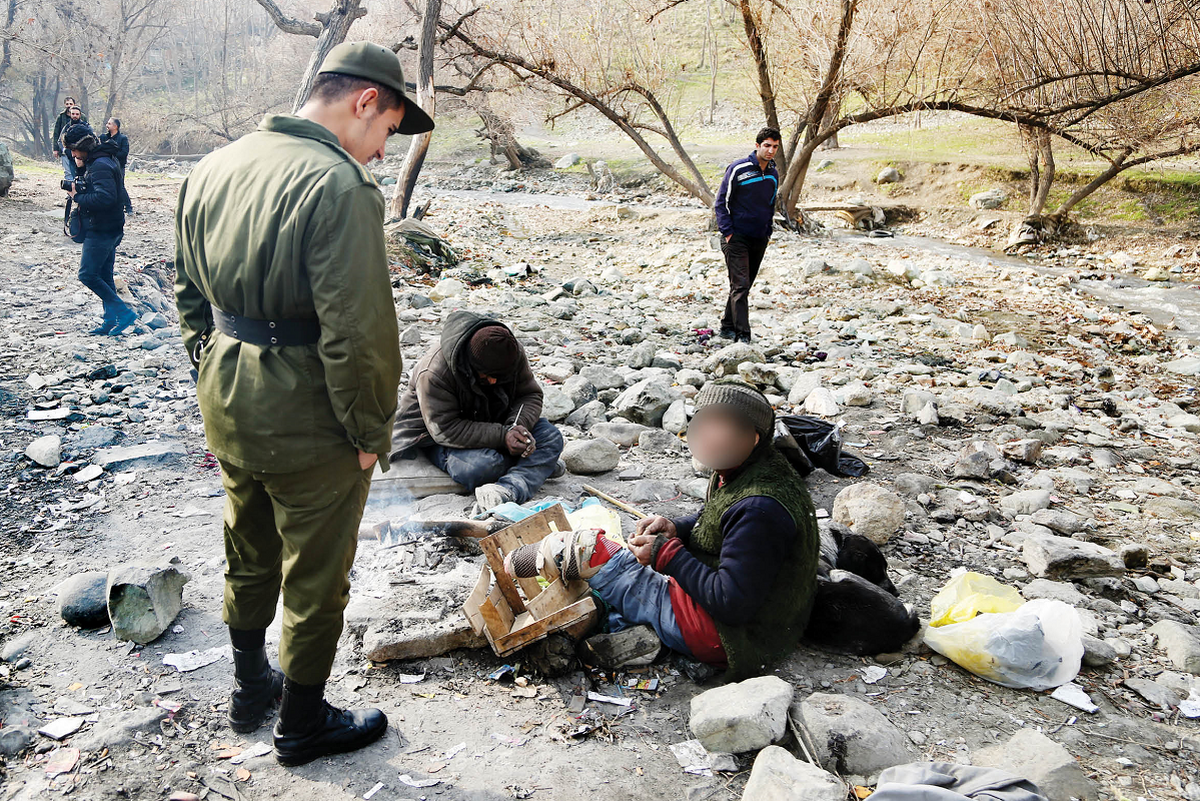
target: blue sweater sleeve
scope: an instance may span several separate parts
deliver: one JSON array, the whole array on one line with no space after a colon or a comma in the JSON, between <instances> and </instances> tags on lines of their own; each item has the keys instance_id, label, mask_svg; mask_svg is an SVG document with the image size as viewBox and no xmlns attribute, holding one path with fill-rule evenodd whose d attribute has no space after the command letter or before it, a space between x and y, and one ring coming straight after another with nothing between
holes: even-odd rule
<instances>
[{"instance_id":1,"label":"blue sweater sleeve","mask_svg":"<svg viewBox=\"0 0 1200 801\"><path fill-rule=\"evenodd\" d=\"M752 619L762 605L795 536L795 523L785 507L774 499L762 496L751 496L732 505L722 517L720 523L724 535L717 569L710 568L683 548L662 568L662 572L675 578L681 588L718 622L728 625L741 625Z\"/></svg>"},{"instance_id":2,"label":"blue sweater sleeve","mask_svg":"<svg viewBox=\"0 0 1200 801\"><path fill-rule=\"evenodd\" d=\"M730 189L730 177L734 168L739 163L735 161L728 166L723 177L714 204L714 209L718 227L722 235L727 236L733 234L733 224L727 206Z\"/></svg>"}]
</instances>

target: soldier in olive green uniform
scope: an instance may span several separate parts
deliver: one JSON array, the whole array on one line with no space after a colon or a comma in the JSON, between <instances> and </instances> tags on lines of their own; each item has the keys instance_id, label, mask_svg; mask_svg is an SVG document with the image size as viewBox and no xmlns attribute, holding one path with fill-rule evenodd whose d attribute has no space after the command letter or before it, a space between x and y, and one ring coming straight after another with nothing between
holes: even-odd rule
<instances>
[{"instance_id":1,"label":"soldier in olive green uniform","mask_svg":"<svg viewBox=\"0 0 1200 801\"><path fill-rule=\"evenodd\" d=\"M229 704L230 725L242 732L259 727L282 691L283 701L274 734L277 760L289 766L360 747L382 736L388 722L380 710L342 711L324 702L323 693L342 629L357 535L375 461L389 452L401 364L383 231L384 200L364 164L382 156L388 135L432 130L430 117L405 97L401 65L392 50L368 42L337 45L323 62L310 99L296 115L267 115L256 131L204 158L181 186L176 216L176 297L184 341L198 373L198 396L209 447L220 462L227 499L223 525L227 563L223 610L234 648L236 685ZM273 619L281 590L284 610L279 659L286 681L267 662L264 631Z\"/></svg>"}]
</instances>

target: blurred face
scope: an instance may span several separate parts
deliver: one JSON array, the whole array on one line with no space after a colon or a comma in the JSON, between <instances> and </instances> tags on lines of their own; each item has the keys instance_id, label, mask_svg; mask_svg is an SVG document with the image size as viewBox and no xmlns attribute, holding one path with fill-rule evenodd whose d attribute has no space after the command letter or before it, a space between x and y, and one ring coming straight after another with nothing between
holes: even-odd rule
<instances>
[{"instance_id":1,"label":"blurred face","mask_svg":"<svg viewBox=\"0 0 1200 801\"><path fill-rule=\"evenodd\" d=\"M779 140L769 138L756 145L756 153L759 160L763 162L768 162L774 158L781 144Z\"/></svg>"},{"instance_id":2,"label":"blurred face","mask_svg":"<svg viewBox=\"0 0 1200 801\"><path fill-rule=\"evenodd\" d=\"M356 94L350 93L348 102L352 104L348 109L352 117L347 120L343 130L339 135L340 144L358 161L364 165L373 159L382 159L385 154L385 145L388 137L395 133L404 115L404 106L384 112L379 112L378 101L378 90L372 87Z\"/></svg>"},{"instance_id":3,"label":"blurred face","mask_svg":"<svg viewBox=\"0 0 1200 801\"><path fill-rule=\"evenodd\" d=\"M759 436L751 424L728 408L717 406L707 406L697 412L688 427L688 445L694 457L706 467L719 471L734 469L746 462L759 440Z\"/></svg>"}]
</instances>

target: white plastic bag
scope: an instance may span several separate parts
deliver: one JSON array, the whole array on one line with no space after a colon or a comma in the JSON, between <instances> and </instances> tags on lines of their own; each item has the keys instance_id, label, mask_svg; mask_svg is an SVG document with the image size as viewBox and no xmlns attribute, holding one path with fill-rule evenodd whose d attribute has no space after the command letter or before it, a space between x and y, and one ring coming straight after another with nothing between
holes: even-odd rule
<instances>
[{"instance_id":1,"label":"white plastic bag","mask_svg":"<svg viewBox=\"0 0 1200 801\"><path fill-rule=\"evenodd\" d=\"M1057 687L1074 679L1079 672L1083 651L1081 624L1076 609L1058 600L1038 599L1027 602L1013 612L985 613L965 622L928 628L924 640L930 647L976 675L1003 686L1041 691Z\"/></svg>"}]
</instances>

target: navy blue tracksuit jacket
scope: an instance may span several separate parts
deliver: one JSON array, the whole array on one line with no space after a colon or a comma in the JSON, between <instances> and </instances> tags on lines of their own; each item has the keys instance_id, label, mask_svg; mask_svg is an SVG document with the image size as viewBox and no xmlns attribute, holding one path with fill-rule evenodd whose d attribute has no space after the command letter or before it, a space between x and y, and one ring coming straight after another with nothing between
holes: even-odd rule
<instances>
[{"instance_id":1,"label":"navy blue tracksuit jacket","mask_svg":"<svg viewBox=\"0 0 1200 801\"><path fill-rule=\"evenodd\" d=\"M771 235L775 201L779 180L774 160L770 161L764 171L759 168L757 156L753 151L749 156L731 163L726 171L719 189L714 206L719 230L724 237L735 234L757 239L767 239Z\"/></svg>"}]
</instances>

